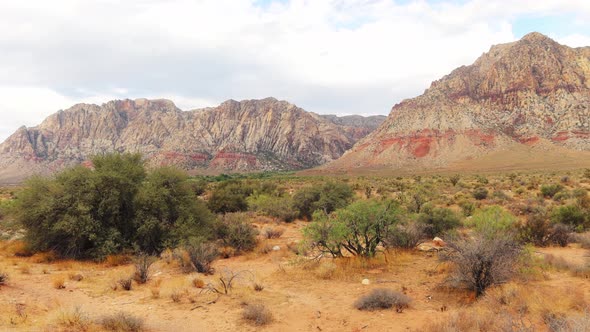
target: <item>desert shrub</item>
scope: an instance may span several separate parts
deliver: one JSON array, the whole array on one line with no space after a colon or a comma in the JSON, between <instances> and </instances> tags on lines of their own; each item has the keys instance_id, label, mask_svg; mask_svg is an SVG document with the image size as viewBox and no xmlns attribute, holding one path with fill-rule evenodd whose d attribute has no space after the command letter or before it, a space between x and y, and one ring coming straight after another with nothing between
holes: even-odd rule
<instances>
[{"instance_id":1,"label":"desert shrub","mask_svg":"<svg viewBox=\"0 0 590 332\"><path fill-rule=\"evenodd\" d=\"M560 184L553 184L549 185L542 185L540 191L541 189L541 194L545 197L549 198L553 198L556 194L564 189L564 187Z\"/></svg>"},{"instance_id":2,"label":"desert shrub","mask_svg":"<svg viewBox=\"0 0 590 332\"><path fill-rule=\"evenodd\" d=\"M411 212L417 213L421 211L422 207L432 199L432 191L427 188L423 186L418 186L413 190L402 197L406 203L407 209Z\"/></svg>"},{"instance_id":3,"label":"desert shrub","mask_svg":"<svg viewBox=\"0 0 590 332\"><path fill-rule=\"evenodd\" d=\"M564 206L557 207L552 211L551 216L551 220L555 223L561 223L573 227L577 231L582 231L587 228L589 223L588 216L586 212L577 206L573 205L568 205Z\"/></svg>"},{"instance_id":4,"label":"desert shrub","mask_svg":"<svg viewBox=\"0 0 590 332\"><path fill-rule=\"evenodd\" d=\"M265 305L261 304L249 304L245 306L242 315L243 319L254 325L259 326L263 326L268 324L273 321L273 316L269 309L267 309Z\"/></svg>"},{"instance_id":5,"label":"desert shrub","mask_svg":"<svg viewBox=\"0 0 590 332\"><path fill-rule=\"evenodd\" d=\"M152 264L156 261L155 257L146 254L142 254L134 259L134 265L135 269L134 276L134 280L139 284L143 284L147 282L150 277L150 268Z\"/></svg>"},{"instance_id":6,"label":"desert shrub","mask_svg":"<svg viewBox=\"0 0 590 332\"><path fill-rule=\"evenodd\" d=\"M264 229L263 233L265 238L269 239L273 239L280 238L284 232L284 230L280 228L274 228L268 227Z\"/></svg>"},{"instance_id":7,"label":"desert shrub","mask_svg":"<svg viewBox=\"0 0 590 332\"><path fill-rule=\"evenodd\" d=\"M484 176L480 175L476 175L476 181L481 184L485 184L484 185L489 183L489 180Z\"/></svg>"},{"instance_id":8,"label":"desert shrub","mask_svg":"<svg viewBox=\"0 0 590 332\"><path fill-rule=\"evenodd\" d=\"M488 191L486 188L482 187L477 187L479 188L474 189L472 193L473 197L477 200L482 200L486 199L488 195Z\"/></svg>"},{"instance_id":9,"label":"desert shrub","mask_svg":"<svg viewBox=\"0 0 590 332\"><path fill-rule=\"evenodd\" d=\"M132 289L133 279L131 278L123 278L118 281L119 287L120 285L123 290L129 291Z\"/></svg>"},{"instance_id":10,"label":"desert shrub","mask_svg":"<svg viewBox=\"0 0 590 332\"><path fill-rule=\"evenodd\" d=\"M72 310L59 312L60 313L57 319L60 326L65 328L66 331L87 331L91 323L87 315L78 307L77 307Z\"/></svg>"},{"instance_id":11,"label":"desert shrub","mask_svg":"<svg viewBox=\"0 0 590 332\"><path fill-rule=\"evenodd\" d=\"M406 295L400 292L382 288L373 289L369 294L361 296L355 303L354 307L359 310L367 310L371 311L375 310L395 308L397 312L401 312L411 304L411 299Z\"/></svg>"},{"instance_id":12,"label":"desert shrub","mask_svg":"<svg viewBox=\"0 0 590 332\"><path fill-rule=\"evenodd\" d=\"M162 242L177 240L166 231L176 230L176 237L185 237L185 232L179 230L189 230L193 233L205 232L208 228L204 226L210 213L205 209L201 209L197 200L188 195L177 200L176 189L183 186L184 178L173 171L156 170L147 177L141 156L137 154L110 154L91 158L95 169L85 168L81 166L70 168L51 178L34 177L26 182L24 190L19 194L15 208L17 217L27 232L25 239L29 248L34 251L46 251L51 250L63 257L102 259L106 256L139 247L148 252L160 250L165 244ZM155 184L154 179L174 178L176 182L172 184L166 179ZM166 191L170 191L168 196L161 197Z\"/></svg>"},{"instance_id":13,"label":"desert shrub","mask_svg":"<svg viewBox=\"0 0 590 332\"><path fill-rule=\"evenodd\" d=\"M293 200L289 195L279 196L264 194L259 195L253 195L247 198L248 205L250 210L255 211L260 214L279 219L287 222L291 222L296 218L298 214L297 210L293 206Z\"/></svg>"},{"instance_id":14,"label":"desert shrub","mask_svg":"<svg viewBox=\"0 0 590 332\"><path fill-rule=\"evenodd\" d=\"M8 280L8 274L3 272L0 272L0 286L6 285L6 284Z\"/></svg>"},{"instance_id":15,"label":"desert shrub","mask_svg":"<svg viewBox=\"0 0 590 332\"><path fill-rule=\"evenodd\" d=\"M515 240L510 236L498 234L494 237L487 236L483 234L476 234L474 238L470 239L459 238L453 239L448 239L447 244L451 250L443 252L440 259L453 263L455 267L452 274L452 278L456 281L464 284L471 289L475 291L477 297L483 295L488 287L493 285L502 283L508 280L514 272L519 257L522 250Z\"/></svg>"},{"instance_id":16,"label":"desert shrub","mask_svg":"<svg viewBox=\"0 0 590 332\"><path fill-rule=\"evenodd\" d=\"M568 314L559 313L547 312L543 314L543 320L550 332L581 332L590 331L590 307L584 311L580 313Z\"/></svg>"},{"instance_id":17,"label":"desert shrub","mask_svg":"<svg viewBox=\"0 0 590 332\"><path fill-rule=\"evenodd\" d=\"M119 312L119 313L102 317L99 322L106 331L129 332L139 332L145 330L145 325L143 319L127 313Z\"/></svg>"},{"instance_id":18,"label":"desert shrub","mask_svg":"<svg viewBox=\"0 0 590 332\"><path fill-rule=\"evenodd\" d=\"M475 212L467 224L468 225L473 227L479 232L493 235L498 232L505 232L513 230L516 222L516 217L499 206L488 206Z\"/></svg>"},{"instance_id":19,"label":"desert shrub","mask_svg":"<svg viewBox=\"0 0 590 332\"><path fill-rule=\"evenodd\" d=\"M590 168L586 168L583 172L583 178L590 179Z\"/></svg>"},{"instance_id":20,"label":"desert shrub","mask_svg":"<svg viewBox=\"0 0 590 332\"><path fill-rule=\"evenodd\" d=\"M248 209L247 198L254 193L254 187L244 181L238 181L234 180L221 183L217 187L213 189L207 203L210 210L216 213L223 213L245 211Z\"/></svg>"},{"instance_id":21,"label":"desert shrub","mask_svg":"<svg viewBox=\"0 0 590 332\"><path fill-rule=\"evenodd\" d=\"M397 203L389 201L366 200L368 201L358 201L329 215L319 211L314 214L314 221L303 230L306 238L322 251L328 252L335 256L342 256L342 248L355 256L373 257L377 251L377 247L386 238L388 233L401 218L401 211Z\"/></svg>"},{"instance_id":22,"label":"desert shrub","mask_svg":"<svg viewBox=\"0 0 590 332\"><path fill-rule=\"evenodd\" d=\"M190 261L195 271L200 273L211 274L213 271L211 264L218 256L218 251L216 245L210 242L206 242L203 238L190 238L184 248L188 255Z\"/></svg>"},{"instance_id":23,"label":"desert shrub","mask_svg":"<svg viewBox=\"0 0 590 332\"><path fill-rule=\"evenodd\" d=\"M465 217L472 216L476 209L476 205L474 202L465 200L465 201L460 202L459 205L461 209L463 214Z\"/></svg>"},{"instance_id":24,"label":"desert shrub","mask_svg":"<svg viewBox=\"0 0 590 332\"><path fill-rule=\"evenodd\" d=\"M460 219L453 210L446 208L433 207L432 205L428 204L424 205L418 217L417 221L425 226L424 230L427 236L432 237L439 235L444 232L451 230L459 226L461 223Z\"/></svg>"},{"instance_id":25,"label":"desert shrub","mask_svg":"<svg viewBox=\"0 0 590 332\"><path fill-rule=\"evenodd\" d=\"M408 222L406 223L401 223L395 226L387 235L383 241L385 246L389 248L398 248L411 249L416 247L426 236L426 225L416 222Z\"/></svg>"},{"instance_id":26,"label":"desert shrub","mask_svg":"<svg viewBox=\"0 0 590 332\"><path fill-rule=\"evenodd\" d=\"M256 237L259 232L246 220L246 216L242 213L228 213L220 217L216 230L217 238L221 240L226 246L230 246L240 252L253 250L257 243Z\"/></svg>"},{"instance_id":27,"label":"desert shrub","mask_svg":"<svg viewBox=\"0 0 590 332\"><path fill-rule=\"evenodd\" d=\"M461 178L459 174L456 174L451 176L450 175L449 180L453 186L456 186L460 179Z\"/></svg>"},{"instance_id":28,"label":"desert shrub","mask_svg":"<svg viewBox=\"0 0 590 332\"><path fill-rule=\"evenodd\" d=\"M350 186L345 183L339 182L334 182L330 181L316 186L303 188L296 192L293 198L293 206L298 212L300 217L303 218L311 219L314 212L321 209L324 213L328 214L337 209L347 206L351 201L353 197L353 192Z\"/></svg>"},{"instance_id":29,"label":"desert shrub","mask_svg":"<svg viewBox=\"0 0 590 332\"><path fill-rule=\"evenodd\" d=\"M551 222L548 215L543 211L538 211L527 216L526 222L518 226L518 231L519 237L522 241L533 244L537 246L545 246L553 244L557 244L561 246L567 245L569 241L571 231L571 227L561 224L555 224Z\"/></svg>"}]
</instances>

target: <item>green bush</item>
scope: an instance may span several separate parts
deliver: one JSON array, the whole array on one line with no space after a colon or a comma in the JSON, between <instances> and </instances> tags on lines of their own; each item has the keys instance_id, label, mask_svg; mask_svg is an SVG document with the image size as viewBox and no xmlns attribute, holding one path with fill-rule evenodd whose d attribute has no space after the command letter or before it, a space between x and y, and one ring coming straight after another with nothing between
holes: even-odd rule
<instances>
[{"instance_id":1,"label":"green bush","mask_svg":"<svg viewBox=\"0 0 590 332\"><path fill-rule=\"evenodd\" d=\"M552 222L557 223L568 225L572 227L577 231L582 231L588 228L590 221L587 213L579 207L574 205L569 205L565 206L561 206L556 208L552 211L551 218Z\"/></svg>"},{"instance_id":2,"label":"green bush","mask_svg":"<svg viewBox=\"0 0 590 332\"><path fill-rule=\"evenodd\" d=\"M226 246L230 246L234 248L239 252L253 250L257 243L256 235L257 237L258 231L249 223L248 223L243 213L228 213L222 216L221 216L216 229L216 235Z\"/></svg>"},{"instance_id":3,"label":"green bush","mask_svg":"<svg viewBox=\"0 0 590 332\"><path fill-rule=\"evenodd\" d=\"M554 184L550 185L542 185L540 191L541 189L541 194L545 197L549 198L553 198L556 194L564 189L564 187L560 184Z\"/></svg>"},{"instance_id":4,"label":"green bush","mask_svg":"<svg viewBox=\"0 0 590 332\"><path fill-rule=\"evenodd\" d=\"M248 207L246 199L254 193L254 187L243 181L227 181L220 184L214 189L212 191L208 201L208 206L210 210L216 213L222 213L246 211Z\"/></svg>"},{"instance_id":5,"label":"green bush","mask_svg":"<svg viewBox=\"0 0 590 332\"><path fill-rule=\"evenodd\" d=\"M293 206L293 200L289 195L281 196L277 196L264 194L248 196L247 202L250 210L255 211L263 215L279 219L287 222L291 222L296 218L298 214L297 210Z\"/></svg>"},{"instance_id":6,"label":"green bush","mask_svg":"<svg viewBox=\"0 0 590 332\"><path fill-rule=\"evenodd\" d=\"M446 208L433 207L432 205L428 204L424 205L418 217L417 221L425 226L425 234L431 238L458 227L461 223L460 219L453 210Z\"/></svg>"},{"instance_id":7,"label":"green bush","mask_svg":"<svg viewBox=\"0 0 590 332\"><path fill-rule=\"evenodd\" d=\"M19 195L15 207L17 218L27 231L25 239L30 250L37 251L53 250L62 257L100 259L108 255L138 248L149 253L156 253L169 243L175 244L188 234L206 234L212 217L209 211L195 199L191 191L185 188L185 178L181 173L169 169L157 170L147 176L140 154L110 154L92 158L94 170L79 166L68 169L51 178L34 177L26 182L25 187Z\"/></svg>"},{"instance_id":8,"label":"green bush","mask_svg":"<svg viewBox=\"0 0 590 332\"><path fill-rule=\"evenodd\" d=\"M513 231L517 220L515 216L510 213L499 206L488 206L475 212L472 217L467 223L468 226L473 226L477 232L493 235L499 232L508 232Z\"/></svg>"},{"instance_id":9,"label":"green bush","mask_svg":"<svg viewBox=\"0 0 590 332\"><path fill-rule=\"evenodd\" d=\"M320 210L328 214L337 209L347 206L351 201L353 197L353 192L350 186L344 183L338 182L326 182L321 185L303 188L296 192L293 198L293 206L298 212L300 217L303 218L311 219L314 212Z\"/></svg>"},{"instance_id":10,"label":"green bush","mask_svg":"<svg viewBox=\"0 0 590 332\"><path fill-rule=\"evenodd\" d=\"M343 249L354 255L371 257L376 254L378 245L382 244L388 234L399 221L402 216L398 205L390 201L366 200L368 201L358 201L329 215L319 211L314 214L314 221L304 229L304 236L318 248L335 256L342 256Z\"/></svg>"},{"instance_id":11,"label":"green bush","mask_svg":"<svg viewBox=\"0 0 590 332\"><path fill-rule=\"evenodd\" d=\"M486 199L488 195L488 191L486 188L482 187L479 187L475 189L474 190L472 194L473 196L476 200L481 200Z\"/></svg>"}]
</instances>

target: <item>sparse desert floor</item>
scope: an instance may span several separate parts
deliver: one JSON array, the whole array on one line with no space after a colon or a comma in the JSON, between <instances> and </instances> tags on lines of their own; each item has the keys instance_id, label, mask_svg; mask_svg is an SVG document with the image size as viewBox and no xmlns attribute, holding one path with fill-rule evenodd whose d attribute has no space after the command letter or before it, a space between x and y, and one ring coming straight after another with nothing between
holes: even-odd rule
<instances>
[{"instance_id":1,"label":"sparse desert floor","mask_svg":"<svg viewBox=\"0 0 590 332\"><path fill-rule=\"evenodd\" d=\"M527 304L526 325L544 330L538 319L543 310L555 310L559 312L582 312L590 299L590 284L587 278L572 276L570 272L549 268L529 274L526 278L495 289L475 305L472 293L446 289L441 286L448 272L433 253L414 251L391 252L367 263L352 258L333 262L327 259L318 264L306 263L287 247L300 239L303 222L281 225L286 231L279 239L263 240L255 252L241 256L215 261L216 275L184 274L174 261L159 260L152 266L152 279L142 286L134 283L131 290L113 289L119 279L129 276L133 270L132 263L118 266L74 261L43 262L47 255L36 255L28 258L14 257L15 243L2 243L1 269L10 275L8 284L0 288L0 328L4 330L27 331L68 331L99 330L98 326L84 325L106 315L122 311L143 318L149 331L424 331L429 325L469 310L513 310L513 300ZM404 292L413 300L410 308L398 314L394 309L369 312L356 310L352 305L358 297L372 289L383 287ZM197 278L217 286L217 276L227 271L241 272L229 295L216 295L194 286L193 279ZM246 303L264 303L272 314L275 320L265 327L251 326L240 317ZM587 250L570 246L566 248L543 248L535 255L552 254L574 264L585 264ZM492 304L499 299L507 302L504 309ZM502 292L503 287L513 294L514 299L507 298ZM279 245L280 250L266 252L268 247ZM254 291L254 284L263 285L263 291ZM370 285L360 284L363 278L370 279ZM63 279L65 288L56 289ZM76 312L81 314L80 318L72 319ZM79 281L74 281L78 275L84 277Z\"/></svg>"},{"instance_id":2,"label":"sparse desert floor","mask_svg":"<svg viewBox=\"0 0 590 332\"><path fill-rule=\"evenodd\" d=\"M50 253L38 253L29 257L14 255L23 252L23 243L14 239L20 236L8 218L1 221L0 274L5 272L9 279L0 288L0 331L103 331L102 318L122 312L143 322L147 331L490 331L570 331L572 326L580 326L579 331L590 330L590 293L589 234L576 234L577 240L565 247L527 247L528 258L509 282L491 288L476 301L474 291L465 290L448 282L453 266L440 261L438 253L416 250L392 250L368 260L353 257L313 259L315 253L299 247L307 221L279 222L251 211L244 213L260 232L256 249L241 255L217 259L213 264L213 275L186 273L170 252L164 252L151 268L151 278L145 285L132 282L131 290L124 290L119 281L130 277L136 269L126 256L110 256L102 263L55 259ZM585 171L550 171L456 176L454 185L450 175L399 177L327 177L348 184L353 188L356 200L391 198L410 206L418 198L463 215L460 232L470 232L473 213L496 205L524 224L533 209L539 207L552 211L565 206L585 206L590 180ZM386 288L404 293L412 299L410 306L401 312L394 310L361 311L353 307L358 298L377 288ZM275 181L290 195L307 186L313 186L327 180L321 177L280 177L262 181ZM244 308L253 304L263 304L274 317L269 324L257 326L243 319ZM224 293L219 277L237 275L226 294L216 294L212 288ZM6 188L0 195L0 202L14 200L16 188ZM283 229L281 237L269 239L263 236L266 228ZM489 193L482 199L473 198L477 188L486 188ZM542 192L558 185L559 191L549 197ZM369 285L362 284L363 279L369 279Z\"/></svg>"}]
</instances>

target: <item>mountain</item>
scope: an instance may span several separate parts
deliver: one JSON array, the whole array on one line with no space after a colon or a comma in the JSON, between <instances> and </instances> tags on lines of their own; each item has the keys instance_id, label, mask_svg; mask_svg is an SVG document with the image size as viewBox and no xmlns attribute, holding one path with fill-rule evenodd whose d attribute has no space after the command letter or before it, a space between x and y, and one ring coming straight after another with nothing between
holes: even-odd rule
<instances>
[{"instance_id":1,"label":"mountain","mask_svg":"<svg viewBox=\"0 0 590 332\"><path fill-rule=\"evenodd\" d=\"M87 161L91 155L114 151L142 153L151 165L175 165L191 171L218 172L301 169L317 166L338 158L358 140L377 127L379 120L369 120L361 117L342 120L337 117L324 117L304 110L287 102L269 98L263 100L227 101L216 107L183 112L170 101L141 99L112 101L102 105L79 104L49 116L39 126L31 128L22 127L0 145L0 181L15 181L34 173L48 174L67 166Z\"/></svg>"},{"instance_id":2,"label":"mountain","mask_svg":"<svg viewBox=\"0 0 590 332\"><path fill-rule=\"evenodd\" d=\"M590 69L590 47L572 48L562 45L539 33L532 33L515 42L493 46L470 66L462 66L431 85L421 96L401 102L393 107L387 119L374 131L359 142L339 159L323 167L324 170L382 169L420 169L447 168L456 165L477 164L479 160L486 160L487 167L500 168L512 163L520 163L526 166L526 159L536 155L544 156L548 163L550 157L576 159L586 164L590 163ZM519 161L504 159L501 152L520 151L512 154L512 158L523 158ZM486 159L492 153L495 157Z\"/></svg>"}]
</instances>

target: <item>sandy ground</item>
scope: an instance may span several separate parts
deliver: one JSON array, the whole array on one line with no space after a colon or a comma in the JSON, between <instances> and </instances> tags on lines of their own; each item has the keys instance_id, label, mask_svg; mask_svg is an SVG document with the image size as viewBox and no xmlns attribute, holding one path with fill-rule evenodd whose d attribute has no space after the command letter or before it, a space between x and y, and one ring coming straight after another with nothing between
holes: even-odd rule
<instances>
[{"instance_id":1,"label":"sandy ground","mask_svg":"<svg viewBox=\"0 0 590 332\"><path fill-rule=\"evenodd\" d=\"M353 265L341 266L335 275L319 274L321 268L311 269L287 248L288 244L300 239L302 221L282 226L286 231L280 239L264 240L260 247L279 245L281 250L265 253L256 253L215 261L216 275L183 274L176 264L160 260L152 267L153 278L145 285L135 285L131 291L113 290L110 286L120 278L130 275L134 268L130 265L108 267L103 264L64 261L49 263L35 263L39 258L23 258L11 256L9 250L0 251L0 267L10 275L9 284L0 288L0 331L76 331L64 328L58 323L63 315L77 308L91 320L120 311L131 313L144 319L149 331L422 331L426 325L468 305L472 298L470 294L451 293L439 287L446 276L445 266L439 263L435 255L422 252L409 252L389 253L387 261L364 268ZM391 310L368 312L356 310L352 305L358 297L377 287L384 287L404 292L413 299L412 306L401 313ZM196 277L215 285L220 272L229 271L241 272L230 294L219 296L193 286L191 280ZM264 303L274 315L274 322L264 327L252 326L240 317L245 303ZM538 283L552 287L576 285L586 297L590 294L589 284L586 280L555 272ZM582 263L587 251L575 248L550 248L543 250ZM60 277L65 279L65 289L56 289L53 284ZM85 277L80 281L70 280L69 275L81 274ZM252 290L254 282L263 285L264 289L258 292ZM182 294L179 302L172 301L172 293ZM370 285L361 285L363 278L370 279ZM152 296L155 290L159 290L159 298Z\"/></svg>"}]
</instances>

